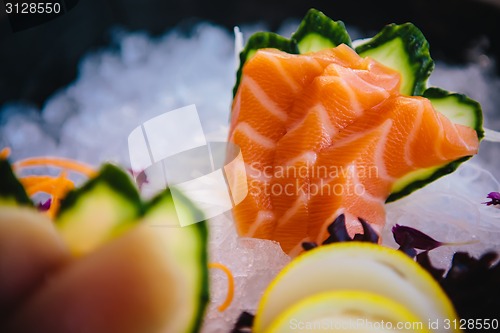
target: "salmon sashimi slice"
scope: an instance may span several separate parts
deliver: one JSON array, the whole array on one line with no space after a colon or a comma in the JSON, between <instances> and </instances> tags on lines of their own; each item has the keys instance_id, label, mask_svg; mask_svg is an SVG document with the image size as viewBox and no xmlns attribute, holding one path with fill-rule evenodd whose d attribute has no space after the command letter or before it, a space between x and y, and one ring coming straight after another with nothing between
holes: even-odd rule
<instances>
[{"instance_id":1,"label":"salmon sashimi slice","mask_svg":"<svg viewBox=\"0 0 500 333\"><path fill-rule=\"evenodd\" d=\"M435 111L430 101L422 97L403 96L399 92L401 78L399 73L369 58L362 58L345 44L335 48L301 55L293 55L271 49L260 50L243 66L243 76L233 103L229 140L240 148L246 168L246 175L249 193L245 199L232 210L239 235L275 240L279 242L284 251L292 255L300 254L302 241L311 241L320 243L327 238L327 227L341 214L345 214L348 231L352 235L362 230L357 218L364 218L378 233L385 223L385 202L395 181L415 170L444 165L459 158L477 153L479 142L476 131L471 128L453 123L443 115Z\"/></svg>"}]
</instances>

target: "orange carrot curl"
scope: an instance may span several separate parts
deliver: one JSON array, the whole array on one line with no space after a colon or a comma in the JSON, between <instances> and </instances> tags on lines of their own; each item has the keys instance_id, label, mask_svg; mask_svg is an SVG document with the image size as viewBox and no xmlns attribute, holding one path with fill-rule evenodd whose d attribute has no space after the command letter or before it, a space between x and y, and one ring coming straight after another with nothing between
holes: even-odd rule
<instances>
[{"instance_id":1,"label":"orange carrot curl","mask_svg":"<svg viewBox=\"0 0 500 333\"><path fill-rule=\"evenodd\" d=\"M58 167L63 169L68 170L74 171L82 174L88 177L94 176L96 172L93 168L83 163L69 159L64 158L42 157L35 157L18 161L14 163L14 169L33 167L48 166Z\"/></svg>"},{"instance_id":2,"label":"orange carrot curl","mask_svg":"<svg viewBox=\"0 0 500 333\"><path fill-rule=\"evenodd\" d=\"M18 161L13 164L14 170L18 171L24 168L29 168L50 166L62 169L59 175L55 177L43 175L32 175L21 177L20 180L29 196L32 196L37 193L42 192L49 194L51 197L51 203L47 213L51 218L55 217L60 205L60 199L64 198L68 191L74 189L74 184L67 176L68 171L76 172L84 175L90 178L94 176L96 172L93 168L83 163L69 159L64 158L42 157L35 157ZM0 152L0 158L10 155L10 149L6 148Z\"/></svg>"},{"instance_id":3,"label":"orange carrot curl","mask_svg":"<svg viewBox=\"0 0 500 333\"><path fill-rule=\"evenodd\" d=\"M6 147L1 150L0 151L0 160L3 159L7 159L10 155L11 151L9 147Z\"/></svg>"},{"instance_id":4,"label":"orange carrot curl","mask_svg":"<svg viewBox=\"0 0 500 333\"><path fill-rule=\"evenodd\" d=\"M228 286L228 290L226 298L223 304L221 304L218 308L219 311L222 312L226 310L230 305L231 304L234 297L234 278L229 268L224 265L220 263L209 263L208 266L210 268L214 268L222 270L226 275L227 276Z\"/></svg>"}]
</instances>

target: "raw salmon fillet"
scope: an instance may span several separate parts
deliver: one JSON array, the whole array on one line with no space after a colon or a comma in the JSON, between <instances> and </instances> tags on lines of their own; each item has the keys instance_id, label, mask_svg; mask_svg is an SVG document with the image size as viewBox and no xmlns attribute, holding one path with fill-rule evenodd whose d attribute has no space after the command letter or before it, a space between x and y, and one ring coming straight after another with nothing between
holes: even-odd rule
<instances>
[{"instance_id":1,"label":"raw salmon fillet","mask_svg":"<svg viewBox=\"0 0 500 333\"><path fill-rule=\"evenodd\" d=\"M479 142L476 132L471 128L455 124L434 110L429 100L421 97L402 96L399 92L401 78L399 73L369 58L362 58L349 47L343 44L335 48L301 55L288 54L274 49L261 49L244 65L242 78L233 103L229 140L240 148L244 160L249 193L245 199L232 210L239 235L278 241L285 252L294 255L301 251L301 243L305 241L322 242L327 238L327 227L339 214L345 214L348 231L352 234L362 231L357 218L362 217L378 232L385 223L384 204L395 181L414 170L443 165L459 158L477 153Z\"/></svg>"}]
</instances>

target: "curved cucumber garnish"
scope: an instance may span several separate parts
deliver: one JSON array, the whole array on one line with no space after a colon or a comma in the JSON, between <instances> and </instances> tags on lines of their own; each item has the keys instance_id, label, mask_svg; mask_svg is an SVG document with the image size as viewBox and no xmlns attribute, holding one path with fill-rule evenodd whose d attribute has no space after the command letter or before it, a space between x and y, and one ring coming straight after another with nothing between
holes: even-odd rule
<instances>
[{"instance_id":1,"label":"curved cucumber garnish","mask_svg":"<svg viewBox=\"0 0 500 333\"><path fill-rule=\"evenodd\" d=\"M10 164L7 159L0 158L0 205L24 205L33 206L32 202L21 183L15 175Z\"/></svg>"},{"instance_id":2,"label":"curved cucumber garnish","mask_svg":"<svg viewBox=\"0 0 500 333\"><path fill-rule=\"evenodd\" d=\"M391 193L386 202L386 203L398 200L425 186L441 177L451 173L457 169L460 164L470 159L470 155L469 157L464 157L447 164L440 166L415 170L399 179L393 184Z\"/></svg>"},{"instance_id":3,"label":"curved cucumber garnish","mask_svg":"<svg viewBox=\"0 0 500 333\"><path fill-rule=\"evenodd\" d=\"M358 54L364 57L370 57L391 68L395 69L401 73L402 80L401 89L401 93L407 95L420 95L425 91L426 87L427 81L434 67L434 64L429 52L429 45L427 41L420 30L410 23L399 25L391 24L386 26L375 36L355 49Z\"/></svg>"},{"instance_id":4,"label":"curved cucumber garnish","mask_svg":"<svg viewBox=\"0 0 500 333\"><path fill-rule=\"evenodd\" d=\"M351 39L342 21L334 21L321 12L314 9L310 9L300 24L296 32L292 35L291 39L296 41L300 53L315 52L324 49L336 47L342 43L351 46Z\"/></svg>"},{"instance_id":5,"label":"curved cucumber garnish","mask_svg":"<svg viewBox=\"0 0 500 333\"><path fill-rule=\"evenodd\" d=\"M205 221L196 223L201 213L187 199L176 193L175 207L170 190L165 190L148 203L142 202L136 187L126 173L118 167L109 164L103 166L97 176L88 181L85 185L69 193L61 203L61 207L56 218L56 226L74 256L86 255L132 228L140 224L145 226L147 231L140 234L148 240L165 251L162 259L172 273L172 300L183 299L176 305L175 312L171 319L166 323L166 331L187 333L198 332L208 300L207 227ZM7 160L0 158L0 205L33 205ZM193 223L180 228L178 214L182 214L183 218L192 218Z\"/></svg>"},{"instance_id":6,"label":"curved cucumber garnish","mask_svg":"<svg viewBox=\"0 0 500 333\"><path fill-rule=\"evenodd\" d=\"M175 309L178 314L174 319L178 323L169 323L169 327L173 328L177 331L185 333L192 332L198 332L202 322L204 313L209 297L207 242L207 227L205 222L196 223L183 227L178 226L177 212L183 209L183 216L200 216L198 211L187 199L181 200L176 192L175 208L170 191L166 190L160 194L147 205L145 214L140 223L146 223L160 239L165 251L165 257L178 273L177 276L179 280L174 288L183 296L184 302L178 306L182 309ZM177 224L176 228L171 224Z\"/></svg>"},{"instance_id":7,"label":"curved cucumber garnish","mask_svg":"<svg viewBox=\"0 0 500 333\"><path fill-rule=\"evenodd\" d=\"M69 193L61 203L61 207L56 220L57 227L74 255L78 256L87 254L99 246L120 235L125 231L134 226L141 212L140 198L138 193L127 174L117 167L109 164L103 167L97 176L78 189Z\"/></svg>"},{"instance_id":8,"label":"curved cucumber garnish","mask_svg":"<svg viewBox=\"0 0 500 333\"><path fill-rule=\"evenodd\" d=\"M96 177L79 189L70 193L62 203L56 222L57 227L74 255L85 255L95 250L133 227L145 224L151 241L164 250L163 260L172 268L174 283L172 285L173 297L182 297L183 302L178 304L175 318L168 322L167 331L184 332L197 332L201 324L208 297L207 234L206 222L194 223L181 228L177 217L180 212L184 218L191 217L195 221L195 216L200 216L199 212L187 199L181 198L176 194L175 206L170 190L166 190L147 203L142 203L136 188L126 173L113 165L105 165Z\"/></svg>"}]
</instances>

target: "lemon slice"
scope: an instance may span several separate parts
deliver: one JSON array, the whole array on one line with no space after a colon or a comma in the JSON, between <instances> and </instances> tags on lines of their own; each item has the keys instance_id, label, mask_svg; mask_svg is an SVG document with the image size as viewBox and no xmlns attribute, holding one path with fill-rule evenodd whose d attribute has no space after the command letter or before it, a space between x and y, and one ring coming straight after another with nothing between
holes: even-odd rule
<instances>
[{"instance_id":1,"label":"lemon slice","mask_svg":"<svg viewBox=\"0 0 500 333\"><path fill-rule=\"evenodd\" d=\"M391 299L405 307L412 313L426 322L440 322L438 329L434 332L446 332L443 322L446 318L452 320L458 318L451 303L437 282L417 263L400 251L374 244L355 242L348 242L322 246L301 255L284 268L268 287L259 304L256 315L254 329L256 333L265 331L277 316L290 306L312 295L327 291L342 290L355 290L369 292Z\"/></svg>"},{"instance_id":2,"label":"lemon slice","mask_svg":"<svg viewBox=\"0 0 500 333\"><path fill-rule=\"evenodd\" d=\"M335 291L316 294L304 299L293 305L283 312L271 324L265 333L316 332L340 332L344 331L361 333L362 332L404 332L429 333L428 324L413 314L400 304L390 299L371 293L356 291Z\"/></svg>"}]
</instances>

